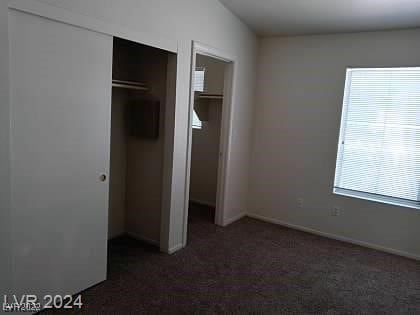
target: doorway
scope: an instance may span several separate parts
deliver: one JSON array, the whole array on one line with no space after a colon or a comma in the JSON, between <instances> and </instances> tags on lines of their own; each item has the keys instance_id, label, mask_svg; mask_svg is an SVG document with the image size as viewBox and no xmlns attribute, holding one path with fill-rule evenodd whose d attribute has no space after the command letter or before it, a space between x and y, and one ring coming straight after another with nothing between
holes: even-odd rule
<instances>
[{"instance_id":1,"label":"doorway","mask_svg":"<svg viewBox=\"0 0 420 315\"><path fill-rule=\"evenodd\" d=\"M203 223L213 223L220 226L225 226L225 190L228 172L229 148L231 128L231 118L234 65L234 59L224 53L194 41L193 45L190 96L190 124L188 142L189 151L187 165L186 205L184 223L184 247L187 242L187 236L188 224Z\"/></svg>"}]
</instances>

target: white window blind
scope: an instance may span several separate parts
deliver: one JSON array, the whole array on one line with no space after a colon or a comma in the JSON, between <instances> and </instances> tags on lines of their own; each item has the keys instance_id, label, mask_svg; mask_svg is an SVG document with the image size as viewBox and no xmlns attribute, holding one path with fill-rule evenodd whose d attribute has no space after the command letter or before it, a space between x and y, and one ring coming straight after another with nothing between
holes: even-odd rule
<instances>
[{"instance_id":1,"label":"white window blind","mask_svg":"<svg viewBox=\"0 0 420 315\"><path fill-rule=\"evenodd\" d=\"M197 92L204 92L205 84L205 68L196 68L195 72L194 73L194 91Z\"/></svg>"},{"instance_id":2,"label":"white window blind","mask_svg":"<svg viewBox=\"0 0 420 315\"><path fill-rule=\"evenodd\" d=\"M193 110L192 128L193 127L195 129L202 129L202 122L199 118L198 115L197 115L195 110Z\"/></svg>"},{"instance_id":3,"label":"white window blind","mask_svg":"<svg viewBox=\"0 0 420 315\"><path fill-rule=\"evenodd\" d=\"M420 68L376 68L372 69L348 69L346 81L339 145L336 168L334 191L357 197L419 208L420 190Z\"/></svg>"},{"instance_id":4,"label":"white window blind","mask_svg":"<svg viewBox=\"0 0 420 315\"><path fill-rule=\"evenodd\" d=\"M197 67L194 73L194 92L204 92L205 90L205 68L201 67ZM202 129L202 122L199 118L195 110L193 110L192 124L192 128L197 129Z\"/></svg>"}]
</instances>

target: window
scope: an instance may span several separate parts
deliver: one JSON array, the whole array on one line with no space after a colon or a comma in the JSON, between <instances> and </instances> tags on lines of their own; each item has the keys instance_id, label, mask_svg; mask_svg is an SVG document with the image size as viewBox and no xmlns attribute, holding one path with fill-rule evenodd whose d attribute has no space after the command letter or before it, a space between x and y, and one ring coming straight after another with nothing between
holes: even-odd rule
<instances>
[{"instance_id":1,"label":"window","mask_svg":"<svg viewBox=\"0 0 420 315\"><path fill-rule=\"evenodd\" d=\"M338 152L334 188L334 193L365 199L416 208L420 210L420 68L376 68L372 69L348 69L346 81Z\"/></svg>"},{"instance_id":2,"label":"window","mask_svg":"<svg viewBox=\"0 0 420 315\"><path fill-rule=\"evenodd\" d=\"M204 92L205 88L205 68L201 67L197 67L194 73L194 92ZM194 108L193 112L192 127L194 129L202 129L202 122L199 118Z\"/></svg>"},{"instance_id":3,"label":"window","mask_svg":"<svg viewBox=\"0 0 420 315\"><path fill-rule=\"evenodd\" d=\"M194 76L194 91L197 92L204 92L205 78L205 68L199 67L197 68L196 68Z\"/></svg>"},{"instance_id":4,"label":"window","mask_svg":"<svg viewBox=\"0 0 420 315\"><path fill-rule=\"evenodd\" d=\"M198 115L197 115L195 110L193 110L193 111L192 128L195 129L202 129L202 122L199 118Z\"/></svg>"}]
</instances>

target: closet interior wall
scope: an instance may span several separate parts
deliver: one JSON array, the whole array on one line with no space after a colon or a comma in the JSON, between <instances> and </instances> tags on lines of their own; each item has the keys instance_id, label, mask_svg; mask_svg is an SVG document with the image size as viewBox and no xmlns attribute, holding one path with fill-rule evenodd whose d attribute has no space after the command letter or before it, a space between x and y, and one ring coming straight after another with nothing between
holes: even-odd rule
<instances>
[{"instance_id":1,"label":"closet interior wall","mask_svg":"<svg viewBox=\"0 0 420 315\"><path fill-rule=\"evenodd\" d=\"M141 91L113 87L112 93L111 148L110 184L109 217L109 239L125 234L159 245L161 221L164 147L165 123L165 111L167 84L167 66L171 54L165 51L114 37L113 66L113 79L140 82L147 86L148 91ZM139 104L143 101L152 98L160 103L159 128L158 138L134 137L128 130L129 115L128 106Z\"/></svg>"},{"instance_id":2,"label":"closet interior wall","mask_svg":"<svg viewBox=\"0 0 420 315\"><path fill-rule=\"evenodd\" d=\"M191 154L190 199L191 201L210 206L216 208L217 190L217 181L219 161L220 139L223 99L218 99L200 100L198 96L195 102L195 108L201 105L202 109L207 113L206 117L202 117L199 109L197 112L202 123L202 129L193 129ZM226 63L211 57L197 54L196 61L196 67L205 69L205 79L204 81L205 93L217 95L223 95L224 89L224 82Z\"/></svg>"}]
</instances>

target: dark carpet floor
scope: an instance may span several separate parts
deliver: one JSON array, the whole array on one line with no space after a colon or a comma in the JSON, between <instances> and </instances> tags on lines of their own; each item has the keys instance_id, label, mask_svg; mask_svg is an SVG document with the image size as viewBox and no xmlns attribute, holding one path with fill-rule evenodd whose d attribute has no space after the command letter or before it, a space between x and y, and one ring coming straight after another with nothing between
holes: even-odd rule
<instances>
[{"instance_id":1,"label":"dark carpet floor","mask_svg":"<svg viewBox=\"0 0 420 315\"><path fill-rule=\"evenodd\" d=\"M225 228L218 227L212 224L212 211L206 207L192 206L190 211L189 246L181 251L171 256L163 254L154 248L128 238L118 239L110 243L108 280L103 283L84 292L82 313L91 314L321 314L420 314L420 263L415 261L281 227L248 218L243 219Z\"/></svg>"}]
</instances>

